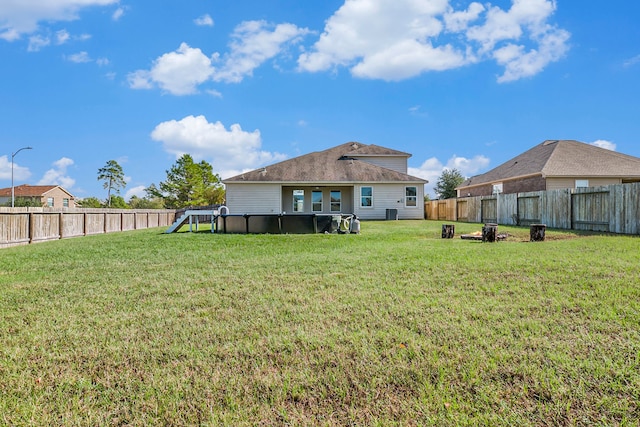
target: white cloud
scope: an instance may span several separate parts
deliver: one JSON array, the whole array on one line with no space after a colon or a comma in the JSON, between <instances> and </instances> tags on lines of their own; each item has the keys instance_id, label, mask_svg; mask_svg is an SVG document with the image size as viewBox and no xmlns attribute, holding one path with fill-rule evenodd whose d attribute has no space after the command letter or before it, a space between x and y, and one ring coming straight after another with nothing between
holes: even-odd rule
<instances>
[{"instance_id":1,"label":"white cloud","mask_svg":"<svg viewBox=\"0 0 640 427\"><path fill-rule=\"evenodd\" d=\"M148 187L141 185L128 189L125 194L124 199L128 201L132 196L136 196L140 198L145 198L146 194L144 190Z\"/></svg>"},{"instance_id":2,"label":"white cloud","mask_svg":"<svg viewBox=\"0 0 640 427\"><path fill-rule=\"evenodd\" d=\"M42 49L42 48L50 45L51 41L49 37L38 35L33 36L29 37L29 42L27 50L30 52L36 52Z\"/></svg>"},{"instance_id":3,"label":"white cloud","mask_svg":"<svg viewBox=\"0 0 640 427\"><path fill-rule=\"evenodd\" d=\"M82 51L65 57L68 61L76 63L86 63L91 62L93 61L89 55L86 51Z\"/></svg>"},{"instance_id":4,"label":"white cloud","mask_svg":"<svg viewBox=\"0 0 640 427\"><path fill-rule=\"evenodd\" d=\"M602 148L613 151L616 151L616 144L610 141L604 140L597 140L589 144L594 146Z\"/></svg>"},{"instance_id":5,"label":"white cloud","mask_svg":"<svg viewBox=\"0 0 640 427\"><path fill-rule=\"evenodd\" d=\"M197 93L199 86L208 81L219 81L237 83L242 81L244 77L252 75L254 69L283 52L288 45L299 42L301 37L309 31L290 24L280 24L273 28L264 21L247 21L235 28L230 46L230 51L222 60L217 52L208 57L198 48L193 48L183 42L176 51L165 54L156 59L149 70L138 70L128 74L129 86L134 89L150 89L157 86L173 95L187 95ZM206 91L215 96L220 96L218 91ZM222 62L219 68L214 67L214 62Z\"/></svg>"},{"instance_id":6,"label":"white cloud","mask_svg":"<svg viewBox=\"0 0 640 427\"><path fill-rule=\"evenodd\" d=\"M11 180L11 165L10 156L5 155L0 157L0 179L5 180ZM31 176L31 173L27 167L19 166L15 161L15 156L14 159L13 171L14 181L23 181L27 179Z\"/></svg>"},{"instance_id":7,"label":"white cloud","mask_svg":"<svg viewBox=\"0 0 640 427\"><path fill-rule=\"evenodd\" d=\"M261 150L261 137L259 129L252 132L243 131L239 124L234 124L227 130L221 122L210 123L204 116L188 116L179 121L173 120L160 123L151 133L152 139L162 143L164 150L174 155L178 158L184 154L191 154L195 160L207 159L213 166L214 172L218 173L224 178L237 174L244 171L286 159L285 155Z\"/></svg>"},{"instance_id":8,"label":"white cloud","mask_svg":"<svg viewBox=\"0 0 640 427\"><path fill-rule=\"evenodd\" d=\"M67 30L61 30L56 32L56 44L60 45L66 43L71 37Z\"/></svg>"},{"instance_id":9,"label":"white cloud","mask_svg":"<svg viewBox=\"0 0 640 427\"><path fill-rule=\"evenodd\" d=\"M623 66L626 68L631 67L639 63L640 63L640 55L637 55L633 57L628 59L623 62Z\"/></svg>"},{"instance_id":10,"label":"white cloud","mask_svg":"<svg viewBox=\"0 0 640 427\"><path fill-rule=\"evenodd\" d=\"M19 39L22 35L37 32L40 22L68 21L78 19L78 15L81 9L93 6L105 6L118 3L120 0L21 0L17 1L0 1L0 38L9 41L13 41Z\"/></svg>"},{"instance_id":11,"label":"white cloud","mask_svg":"<svg viewBox=\"0 0 640 427\"><path fill-rule=\"evenodd\" d=\"M481 4L473 1L469 6L467 10L461 11L455 11L451 8L444 16L444 20L446 25L446 29L451 32L458 32L466 30L470 22L477 20L482 12L485 11L485 7Z\"/></svg>"},{"instance_id":12,"label":"white cloud","mask_svg":"<svg viewBox=\"0 0 640 427\"><path fill-rule=\"evenodd\" d=\"M158 86L169 93L176 95L186 95L196 93L198 86L211 78L214 72L211 59L202 53L200 49L191 47L183 42L176 51L165 54L155 60L150 70L138 70L128 75L129 86L134 89L149 89Z\"/></svg>"},{"instance_id":13,"label":"white cloud","mask_svg":"<svg viewBox=\"0 0 640 427\"><path fill-rule=\"evenodd\" d=\"M454 155L447 161L446 165L441 162L435 157L428 159L418 168L408 168L408 174L426 179L430 182L425 185L425 194L429 194L432 198L436 195L433 189L442 173L446 169L450 170L455 169L459 170L463 176L467 177L475 175L481 170L487 167L491 161L483 155L477 155L470 159Z\"/></svg>"},{"instance_id":14,"label":"white cloud","mask_svg":"<svg viewBox=\"0 0 640 427\"><path fill-rule=\"evenodd\" d=\"M126 10L124 7L118 7L114 12L112 15L112 20L117 21L123 16Z\"/></svg>"},{"instance_id":15,"label":"white cloud","mask_svg":"<svg viewBox=\"0 0 640 427\"><path fill-rule=\"evenodd\" d=\"M414 0L347 0L339 10L328 19L323 33L310 51L303 53L298 60L299 70L315 72L347 67L355 77L389 80L402 80L430 71L442 71L462 67L479 61L493 59L506 70L497 81L508 82L540 73L550 63L559 60L568 50L569 33L548 23L556 7L554 0L513 0L511 8L507 11L495 6L471 2L466 9L455 10L448 0L434 0L429 2Z\"/></svg>"},{"instance_id":16,"label":"white cloud","mask_svg":"<svg viewBox=\"0 0 640 427\"><path fill-rule=\"evenodd\" d=\"M67 175L67 169L74 164L74 160L64 157L53 163L53 168L49 169L36 185L59 185L66 189L70 189L75 185L75 180Z\"/></svg>"},{"instance_id":17,"label":"white cloud","mask_svg":"<svg viewBox=\"0 0 640 427\"><path fill-rule=\"evenodd\" d=\"M210 26L210 27L214 25L214 21L213 20L209 14L206 14L199 17L194 20L194 23L199 26Z\"/></svg>"},{"instance_id":18,"label":"white cloud","mask_svg":"<svg viewBox=\"0 0 640 427\"><path fill-rule=\"evenodd\" d=\"M258 67L268 60L282 53L288 45L298 43L304 35L309 34L309 30L286 23L277 25L273 27L264 21L248 21L242 23L235 28L230 45L231 50L229 54L224 57L222 67L216 71L213 77L217 81L232 82L236 83L242 81L245 76L251 76L254 69Z\"/></svg>"}]
</instances>

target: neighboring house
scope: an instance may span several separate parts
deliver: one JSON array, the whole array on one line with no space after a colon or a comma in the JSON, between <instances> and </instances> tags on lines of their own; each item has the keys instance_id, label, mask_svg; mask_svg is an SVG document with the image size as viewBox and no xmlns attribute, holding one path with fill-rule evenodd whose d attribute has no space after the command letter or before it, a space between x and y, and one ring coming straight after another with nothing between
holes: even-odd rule
<instances>
[{"instance_id":1,"label":"neighboring house","mask_svg":"<svg viewBox=\"0 0 640 427\"><path fill-rule=\"evenodd\" d=\"M640 158L635 157L572 140L547 140L514 158L483 174L469 178L457 188L458 197L490 195L494 193L513 193L571 188L600 186L625 183L640 182Z\"/></svg>"},{"instance_id":2,"label":"neighboring house","mask_svg":"<svg viewBox=\"0 0 640 427\"><path fill-rule=\"evenodd\" d=\"M226 202L231 214L308 213L326 214L337 213L352 213L363 219L384 219L390 217L401 219L424 219L424 185L428 181L407 174L407 161L410 154L374 145L367 145L356 142L350 142L326 150L307 154L223 180L226 187Z\"/></svg>"},{"instance_id":3,"label":"neighboring house","mask_svg":"<svg viewBox=\"0 0 640 427\"><path fill-rule=\"evenodd\" d=\"M55 185L38 185L34 186L25 184L14 187L14 194L15 204L18 205L18 199L31 201L43 207L53 207L58 208L67 207L72 208L76 207L74 196L62 187ZM11 205L11 187L0 189L0 204L5 205Z\"/></svg>"}]
</instances>

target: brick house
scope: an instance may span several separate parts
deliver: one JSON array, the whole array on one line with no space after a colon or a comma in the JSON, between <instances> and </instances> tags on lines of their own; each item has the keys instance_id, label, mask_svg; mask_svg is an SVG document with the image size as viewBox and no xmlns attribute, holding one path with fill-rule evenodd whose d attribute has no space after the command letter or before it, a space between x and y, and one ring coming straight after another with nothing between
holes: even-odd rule
<instances>
[{"instance_id":1,"label":"brick house","mask_svg":"<svg viewBox=\"0 0 640 427\"><path fill-rule=\"evenodd\" d=\"M34 186L25 184L14 187L14 197L16 201L21 200L26 200L34 202L43 207L66 208L72 208L76 207L75 202L75 197L61 186L55 185L38 185ZM0 204L10 206L11 202L11 187L0 189Z\"/></svg>"},{"instance_id":2,"label":"brick house","mask_svg":"<svg viewBox=\"0 0 640 427\"><path fill-rule=\"evenodd\" d=\"M499 192L505 194L570 188L591 187L636 182L640 182L640 158L635 157L572 140L547 140L538 145L485 173L467 179L456 189L458 197L483 196Z\"/></svg>"}]
</instances>

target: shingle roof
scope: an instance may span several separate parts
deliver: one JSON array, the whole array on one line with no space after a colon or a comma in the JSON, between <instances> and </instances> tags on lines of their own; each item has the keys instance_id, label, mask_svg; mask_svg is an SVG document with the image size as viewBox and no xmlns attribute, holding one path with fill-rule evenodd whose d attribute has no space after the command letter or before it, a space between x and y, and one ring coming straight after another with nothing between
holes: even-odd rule
<instances>
[{"instance_id":1,"label":"shingle roof","mask_svg":"<svg viewBox=\"0 0 640 427\"><path fill-rule=\"evenodd\" d=\"M349 143L353 149L345 154L351 156L359 156L363 157L368 156L396 156L411 157L411 154L375 145L374 144L366 145L354 142Z\"/></svg>"},{"instance_id":2,"label":"shingle roof","mask_svg":"<svg viewBox=\"0 0 640 427\"><path fill-rule=\"evenodd\" d=\"M458 188L478 185L521 177L539 174L546 178L551 177L609 177L640 178L640 158L627 155L573 140L548 140L483 174L471 177L462 184Z\"/></svg>"},{"instance_id":3,"label":"shingle roof","mask_svg":"<svg viewBox=\"0 0 640 427\"><path fill-rule=\"evenodd\" d=\"M262 182L325 183L378 182L414 182L427 183L423 179L371 164L363 160L357 160L356 156L379 155L393 155L400 156L408 154L373 145L350 142L322 151L314 152L248 172L223 180L223 182Z\"/></svg>"},{"instance_id":4,"label":"shingle roof","mask_svg":"<svg viewBox=\"0 0 640 427\"><path fill-rule=\"evenodd\" d=\"M58 187L60 187L56 185L32 185L22 184L24 185L14 186L14 193L15 197L40 197L49 191ZM11 187L0 189L0 197L5 196L11 196ZM71 195L61 187L60 188L64 191Z\"/></svg>"}]
</instances>

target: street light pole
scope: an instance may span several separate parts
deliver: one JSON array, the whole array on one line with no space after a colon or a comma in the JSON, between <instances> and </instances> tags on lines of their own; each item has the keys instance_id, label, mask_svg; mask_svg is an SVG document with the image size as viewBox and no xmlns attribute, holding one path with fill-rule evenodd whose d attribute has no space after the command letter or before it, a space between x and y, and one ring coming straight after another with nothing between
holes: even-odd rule
<instances>
[{"instance_id":1,"label":"street light pole","mask_svg":"<svg viewBox=\"0 0 640 427\"><path fill-rule=\"evenodd\" d=\"M33 148L29 146L25 147L23 147L18 150L11 155L11 206L13 209L15 201L14 186L14 158L20 151L25 150L29 150Z\"/></svg>"}]
</instances>

